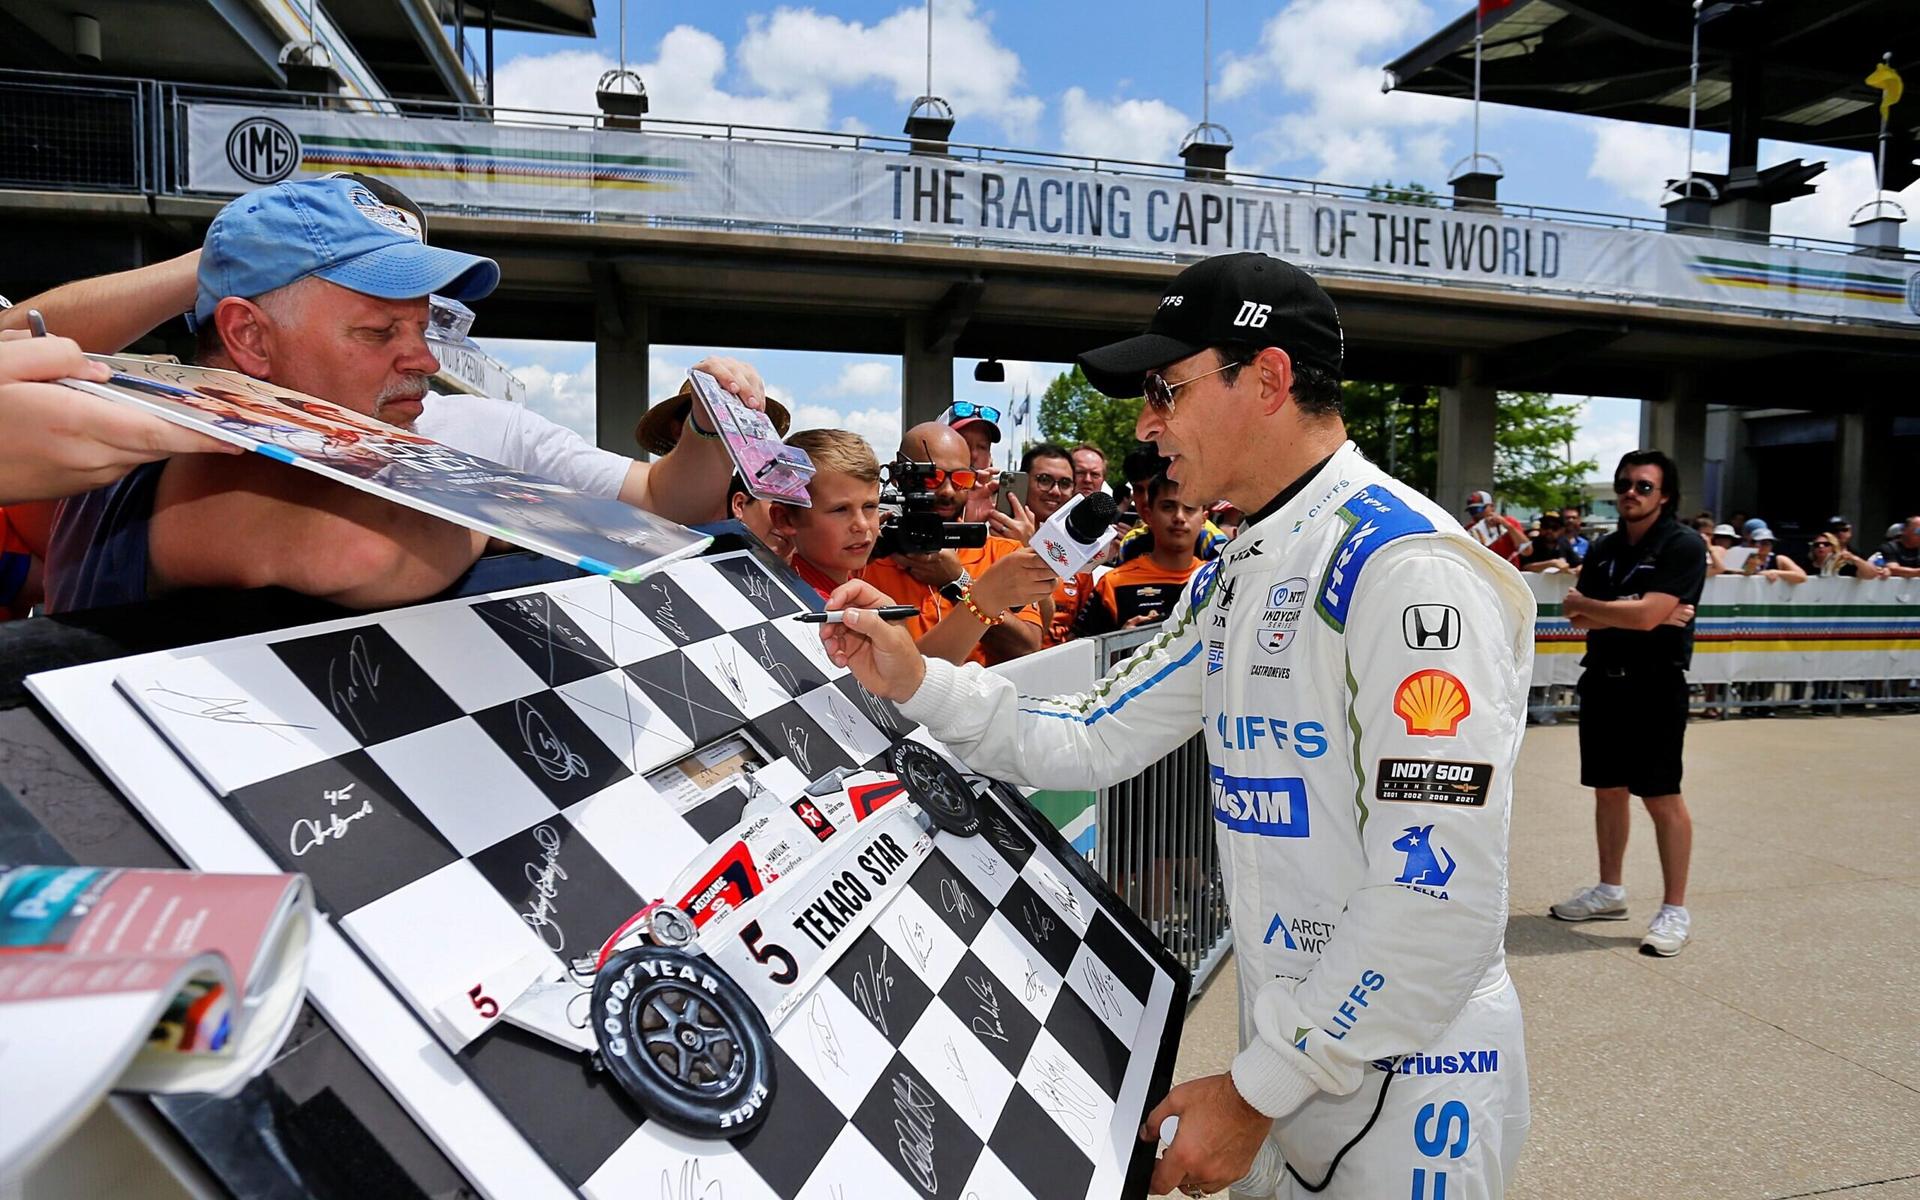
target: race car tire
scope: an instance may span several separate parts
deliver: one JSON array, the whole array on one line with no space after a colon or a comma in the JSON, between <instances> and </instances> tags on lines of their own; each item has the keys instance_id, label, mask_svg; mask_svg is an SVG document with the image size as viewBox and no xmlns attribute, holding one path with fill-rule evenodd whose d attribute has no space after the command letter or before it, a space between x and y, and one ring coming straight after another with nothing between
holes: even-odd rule
<instances>
[{"instance_id":1,"label":"race car tire","mask_svg":"<svg viewBox=\"0 0 1920 1200\"><path fill-rule=\"evenodd\" d=\"M641 945L615 952L598 972L592 994L593 1026L604 1066L650 1118L687 1137L725 1140L751 1131L764 1120L776 1086L772 1035L763 1015L736 982L704 957L661 946Z\"/></svg>"},{"instance_id":2,"label":"race car tire","mask_svg":"<svg viewBox=\"0 0 1920 1200\"><path fill-rule=\"evenodd\" d=\"M889 748L888 761L891 770L901 781L910 797L924 810L939 829L960 836L976 836L983 826L980 809L972 787L939 753L918 742L903 738Z\"/></svg>"}]
</instances>

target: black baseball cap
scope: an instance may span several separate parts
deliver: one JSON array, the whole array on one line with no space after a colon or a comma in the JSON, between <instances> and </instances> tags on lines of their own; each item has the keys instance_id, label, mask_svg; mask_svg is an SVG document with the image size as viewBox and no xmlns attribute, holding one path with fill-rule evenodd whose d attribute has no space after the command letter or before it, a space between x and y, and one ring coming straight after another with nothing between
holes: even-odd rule
<instances>
[{"instance_id":1,"label":"black baseball cap","mask_svg":"<svg viewBox=\"0 0 1920 1200\"><path fill-rule=\"evenodd\" d=\"M1207 258L1181 272L1166 290L1144 334L1081 354L1077 360L1090 383L1109 397L1141 396L1143 374L1220 343L1237 342L1283 348L1296 364L1312 366L1339 377L1343 356L1343 335L1335 305L1313 278L1293 264L1264 254L1245 252Z\"/></svg>"}]
</instances>

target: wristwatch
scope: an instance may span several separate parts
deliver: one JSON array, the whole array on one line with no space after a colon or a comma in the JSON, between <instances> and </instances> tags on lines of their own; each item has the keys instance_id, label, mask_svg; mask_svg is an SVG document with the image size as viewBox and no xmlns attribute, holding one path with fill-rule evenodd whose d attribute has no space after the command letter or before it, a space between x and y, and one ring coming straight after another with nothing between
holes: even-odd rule
<instances>
[{"instance_id":1,"label":"wristwatch","mask_svg":"<svg viewBox=\"0 0 1920 1200\"><path fill-rule=\"evenodd\" d=\"M960 603L962 595L970 588L973 581L968 571L963 567L958 578L940 587L937 594L950 603Z\"/></svg>"}]
</instances>

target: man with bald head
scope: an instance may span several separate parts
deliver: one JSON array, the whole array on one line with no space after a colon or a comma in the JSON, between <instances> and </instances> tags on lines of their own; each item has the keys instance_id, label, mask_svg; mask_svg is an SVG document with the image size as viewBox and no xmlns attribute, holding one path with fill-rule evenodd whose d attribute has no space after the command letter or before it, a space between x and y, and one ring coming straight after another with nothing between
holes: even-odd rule
<instances>
[{"instance_id":1,"label":"man with bald head","mask_svg":"<svg viewBox=\"0 0 1920 1200\"><path fill-rule=\"evenodd\" d=\"M1051 574L1036 554L1016 541L991 535L982 547L921 554L897 554L870 562L860 576L900 603L915 606L920 613L903 624L918 644L946 618L955 616L936 637L944 641L963 619L979 627L980 639L963 660L989 665L1032 653L1041 647L1042 620L1034 600L1051 593ZM966 440L951 426L935 420L915 426L904 433L897 458L935 465L934 508L944 521L959 521L971 489L971 450ZM955 471L968 480L964 486L956 482Z\"/></svg>"}]
</instances>

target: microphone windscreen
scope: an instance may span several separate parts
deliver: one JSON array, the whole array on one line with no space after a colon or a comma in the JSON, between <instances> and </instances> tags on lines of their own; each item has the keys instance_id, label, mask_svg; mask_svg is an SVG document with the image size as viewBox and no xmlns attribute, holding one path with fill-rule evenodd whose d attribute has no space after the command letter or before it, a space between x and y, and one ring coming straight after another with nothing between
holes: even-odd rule
<instances>
[{"instance_id":1,"label":"microphone windscreen","mask_svg":"<svg viewBox=\"0 0 1920 1200\"><path fill-rule=\"evenodd\" d=\"M1103 492L1096 492L1084 498L1068 515L1065 522L1067 531L1074 540L1083 544L1090 544L1098 540L1113 522L1119 508L1113 497Z\"/></svg>"}]
</instances>

